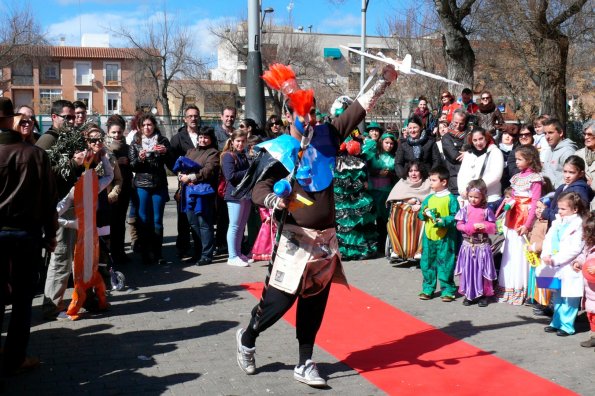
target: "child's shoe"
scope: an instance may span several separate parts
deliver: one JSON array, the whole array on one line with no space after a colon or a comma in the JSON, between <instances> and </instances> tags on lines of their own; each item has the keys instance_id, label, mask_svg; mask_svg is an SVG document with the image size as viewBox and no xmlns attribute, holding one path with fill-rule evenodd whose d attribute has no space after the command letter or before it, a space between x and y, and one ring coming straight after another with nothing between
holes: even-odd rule
<instances>
[{"instance_id":1,"label":"child's shoe","mask_svg":"<svg viewBox=\"0 0 595 396\"><path fill-rule=\"evenodd\" d=\"M420 293L419 295L419 299L422 300L429 300L433 297L432 296L424 293Z\"/></svg>"},{"instance_id":2,"label":"child's shoe","mask_svg":"<svg viewBox=\"0 0 595 396\"><path fill-rule=\"evenodd\" d=\"M583 347L587 348L591 347L595 347L595 337L592 337L587 340L580 343L580 346Z\"/></svg>"},{"instance_id":3,"label":"child's shoe","mask_svg":"<svg viewBox=\"0 0 595 396\"><path fill-rule=\"evenodd\" d=\"M480 298L478 304L479 307L487 307L488 305L488 298L484 296Z\"/></svg>"},{"instance_id":4,"label":"child's shoe","mask_svg":"<svg viewBox=\"0 0 595 396\"><path fill-rule=\"evenodd\" d=\"M444 302L451 302L455 300L455 297L450 295L446 295L441 297L443 303Z\"/></svg>"}]
</instances>

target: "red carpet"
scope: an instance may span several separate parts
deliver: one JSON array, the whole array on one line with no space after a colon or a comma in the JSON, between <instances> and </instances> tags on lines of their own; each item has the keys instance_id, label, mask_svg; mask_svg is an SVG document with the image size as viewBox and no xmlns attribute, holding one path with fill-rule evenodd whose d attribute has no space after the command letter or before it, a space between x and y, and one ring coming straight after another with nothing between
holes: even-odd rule
<instances>
[{"instance_id":1,"label":"red carpet","mask_svg":"<svg viewBox=\"0 0 595 396\"><path fill-rule=\"evenodd\" d=\"M445 394L469 395L486 394L503 395L507 394L540 395L546 394L565 395L575 395L571 391L453 337L353 287L349 290L341 285L333 285L323 323L317 338L317 345L358 372L369 381L389 394L410 395ZM262 283L244 285L255 297L260 298ZM283 318L295 326L295 305ZM355 330L347 331L351 326Z\"/></svg>"}]
</instances>

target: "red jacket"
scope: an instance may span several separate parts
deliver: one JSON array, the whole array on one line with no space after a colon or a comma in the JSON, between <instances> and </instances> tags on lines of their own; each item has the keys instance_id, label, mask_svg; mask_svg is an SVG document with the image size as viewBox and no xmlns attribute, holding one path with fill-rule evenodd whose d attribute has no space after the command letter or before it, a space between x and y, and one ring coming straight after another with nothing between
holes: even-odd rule
<instances>
[{"instance_id":1,"label":"red jacket","mask_svg":"<svg viewBox=\"0 0 595 396\"><path fill-rule=\"evenodd\" d=\"M442 114L446 114L447 116L447 122L450 124L452 121L453 114L455 110L461 107L461 106L458 102L453 102L453 103L445 105L442 108Z\"/></svg>"}]
</instances>

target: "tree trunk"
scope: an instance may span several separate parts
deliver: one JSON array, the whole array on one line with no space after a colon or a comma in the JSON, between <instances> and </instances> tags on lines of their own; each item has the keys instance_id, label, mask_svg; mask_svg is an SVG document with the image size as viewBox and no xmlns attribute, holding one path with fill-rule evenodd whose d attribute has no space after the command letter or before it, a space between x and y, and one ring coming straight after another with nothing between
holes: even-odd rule
<instances>
[{"instance_id":1,"label":"tree trunk","mask_svg":"<svg viewBox=\"0 0 595 396\"><path fill-rule=\"evenodd\" d=\"M564 126L567 120L566 93L566 78L567 62L569 47L569 41L567 36L561 34L554 37L546 37L539 40L536 45L537 56L539 61L539 81L540 101L541 105L540 114L548 114L559 119Z\"/></svg>"},{"instance_id":2,"label":"tree trunk","mask_svg":"<svg viewBox=\"0 0 595 396\"><path fill-rule=\"evenodd\" d=\"M460 83L469 88L473 89L474 85L474 75L475 57L474 52L469 41L463 33L457 29L450 27L446 27L445 32L442 37L443 41L443 51L445 60L447 67L447 77ZM456 96L456 92L463 88L454 84L449 84L449 91Z\"/></svg>"}]
</instances>

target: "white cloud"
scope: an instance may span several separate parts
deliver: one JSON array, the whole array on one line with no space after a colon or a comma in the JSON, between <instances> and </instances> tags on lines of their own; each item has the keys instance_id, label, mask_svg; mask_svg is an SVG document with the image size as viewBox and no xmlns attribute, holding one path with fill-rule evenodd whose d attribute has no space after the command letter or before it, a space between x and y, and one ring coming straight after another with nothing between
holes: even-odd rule
<instances>
[{"instance_id":1,"label":"white cloud","mask_svg":"<svg viewBox=\"0 0 595 396\"><path fill-rule=\"evenodd\" d=\"M110 30L117 30L121 26L125 26L132 29L136 26L140 26L143 20L131 18L128 14L92 13L87 13L61 22L52 24L48 26L48 39L54 44L58 44L61 37L64 37L66 45L81 46L80 34L91 33L110 34L110 46L115 47L124 45L122 39L113 34Z\"/></svg>"}]
</instances>

